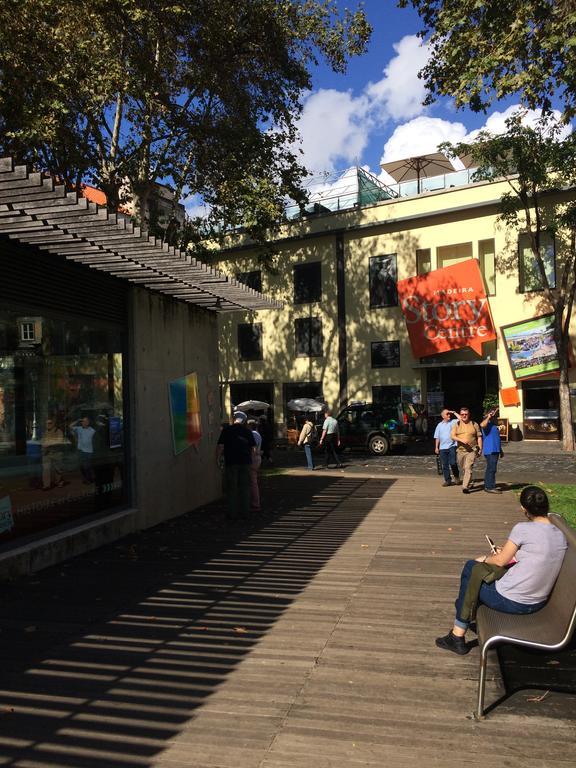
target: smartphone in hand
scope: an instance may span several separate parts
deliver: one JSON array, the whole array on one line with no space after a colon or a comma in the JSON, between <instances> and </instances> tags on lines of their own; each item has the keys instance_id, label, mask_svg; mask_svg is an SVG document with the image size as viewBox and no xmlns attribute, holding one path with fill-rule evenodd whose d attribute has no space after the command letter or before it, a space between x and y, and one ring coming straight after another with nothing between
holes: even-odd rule
<instances>
[{"instance_id":1,"label":"smartphone in hand","mask_svg":"<svg viewBox=\"0 0 576 768\"><path fill-rule=\"evenodd\" d=\"M492 554L496 554L497 551L495 543L488 535L484 535L490 548Z\"/></svg>"}]
</instances>

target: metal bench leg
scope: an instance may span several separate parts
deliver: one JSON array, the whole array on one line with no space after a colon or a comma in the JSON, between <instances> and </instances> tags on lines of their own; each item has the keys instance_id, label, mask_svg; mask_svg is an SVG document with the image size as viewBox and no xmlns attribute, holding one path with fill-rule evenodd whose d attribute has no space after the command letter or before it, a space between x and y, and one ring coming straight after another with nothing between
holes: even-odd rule
<instances>
[{"instance_id":1,"label":"metal bench leg","mask_svg":"<svg viewBox=\"0 0 576 768\"><path fill-rule=\"evenodd\" d=\"M485 686L486 679L487 657L487 649L485 646L481 652L478 688L477 705L477 709L474 714L475 720L480 720L484 718L484 708Z\"/></svg>"}]
</instances>

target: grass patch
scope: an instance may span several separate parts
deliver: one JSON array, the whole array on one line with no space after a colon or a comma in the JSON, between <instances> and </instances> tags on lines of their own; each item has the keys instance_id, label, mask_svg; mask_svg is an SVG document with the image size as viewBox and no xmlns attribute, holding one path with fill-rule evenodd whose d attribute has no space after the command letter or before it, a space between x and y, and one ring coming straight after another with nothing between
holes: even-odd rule
<instances>
[{"instance_id":1,"label":"grass patch","mask_svg":"<svg viewBox=\"0 0 576 768\"><path fill-rule=\"evenodd\" d=\"M550 499L551 511L561 515L572 527L576 528L576 485L566 485L540 482L535 484L544 489ZM517 496L519 496L524 485L512 486Z\"/></svg>"},{"instance_id":2,"label":"grass patch","mask_svg":"<svg viewBox=\"0 0 576 768\"><path fill-rule=\"evenodd\" d=\"M263 477L268 477L273 476L282 475L286 473L286 469L279 467L269 467L260 470L260 475Z\"/></svg>"}]
</instances>

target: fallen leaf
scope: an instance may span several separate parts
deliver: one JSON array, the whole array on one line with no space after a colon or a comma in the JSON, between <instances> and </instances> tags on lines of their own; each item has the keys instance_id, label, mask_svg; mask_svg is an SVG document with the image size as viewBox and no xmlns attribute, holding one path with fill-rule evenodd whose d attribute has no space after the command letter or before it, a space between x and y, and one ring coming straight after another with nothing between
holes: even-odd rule
<instances>
[{"instance_id":1,"label":"fallen leaf","mask_svg":"<svg viewBox=\"0 0 576 768\"><path fill-rule=\"evenodd\" d=\"M559 665L560 663L560 661L556 660L551 660L547 662L547 665Z\"/></svg>"},{"instance_id":2,"label":"fallen leaf","mask_svg":"<svg viewBox=\"0 0 576 768\"><path fill-rule=\"evenodd\" d=\"M370 545L363 544L362 543L361 548L368 548L369 546Z\"/></svg>"},{"instance_id":3,"label":"fallen leaf","mask_svg":"<svg viewBox=\"0 0 576 768\"><path fill-rule=\"evenodd\" d=\"M27 627L26 627L24 631L29 633L37 631L37 626L31 625Z\"/></svg>"},{"instance_id":4,"label":"fallen leaf","mask_svg":"<svg viewBox=\"0 0 576 768\"><path fill-rule=\"evenodd\" d=\"M247 633L248 631L246 628L242 627L234 627L233 630L235 633L244 634L242 633Z\"/></svg>"}]
</instances>

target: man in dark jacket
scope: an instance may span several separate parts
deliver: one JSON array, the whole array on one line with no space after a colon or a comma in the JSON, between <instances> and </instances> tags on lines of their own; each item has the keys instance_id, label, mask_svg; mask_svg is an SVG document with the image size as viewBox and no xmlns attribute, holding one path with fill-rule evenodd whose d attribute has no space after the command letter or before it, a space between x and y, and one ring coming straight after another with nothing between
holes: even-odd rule
<instances>
[{"instance_id":1,"label":"man in dark jacket","mask_svg":"<svg viewBox=\"0 0 576 768\"><path fill-rule=\"evenodd\" d=\"M231 519L248 516L250 499L250 469L256 448L256 442L251 432L246 425L247 417L245 413L238 411L234 414L234 421L232 425L228 425L223 428L217 444L217 460L224 456L225 476L225 486L228 499L229 515Z\"/></svg>"}]
</instances>

